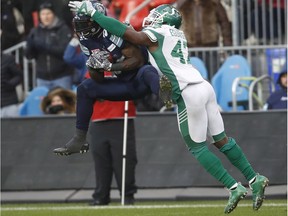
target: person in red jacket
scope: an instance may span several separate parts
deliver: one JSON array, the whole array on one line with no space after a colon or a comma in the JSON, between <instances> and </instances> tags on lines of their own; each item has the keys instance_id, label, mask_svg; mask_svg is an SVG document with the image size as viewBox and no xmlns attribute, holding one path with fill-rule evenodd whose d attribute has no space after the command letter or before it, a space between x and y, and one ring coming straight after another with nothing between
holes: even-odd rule
<instances>
[{"instance_id":1,"label":"person in red jacket","mask_svg":"<svg viewBox=\"0 0 288 216\"><path fill-rule=\"evenodd\" d=\"M119 191L120 191L122 182L122 157L123 143L124 109L125 101L120 101L96 100L93 105L93 111L90 119L89 134L89 142L91 147L91 151L94 163L95 173L95 189L92 195L93 200L89 205L108 205L110 202L110 193L113 174L114 174ZM137 162L135 139L134 119L136 115L136 109L133 101L129 101L128 116L127 141L127 146L126 159L127 165L126 167L125 204L134 204L134 195L137 190L135 183L135 169ZM68 49L64 60L73 63L77 62L77 68L86 68L86 59L84 53L80 52L75 52L78 46L71 46L69 50L76 55L71 55ZM105 72L105 77L108 78L112 76L112 72ZM84 79L89 79L91 74L87 71Z\"/></svg>"},{"instance_id":2,"label":"person in red jacket","mask_svg":"<svg viewBox=\"0 0 288 216\"><path fill-rule=\"evenodd\" d=\"M121 194L122 174L122 161L123 139L123 128L124 124L123 122L125 101L119 101L97 100L93 106L93 113L91 117L91 122L89 128L91 151L94 162L96 186L92 195L93 200L89 205L108 205L110 202L110 194L112 179L114 174L119 191ZM135 169L137 162L136 147L135 134L134 119L136 116L136 109L133 101L129 101L128 110L127 146L126 160L125 197L125 204L130 205L134 204L134 195L137 191L137 188L135 184ZM111 75L105 71L105 76L109 76Z\"/></svg>"}]
</instances>

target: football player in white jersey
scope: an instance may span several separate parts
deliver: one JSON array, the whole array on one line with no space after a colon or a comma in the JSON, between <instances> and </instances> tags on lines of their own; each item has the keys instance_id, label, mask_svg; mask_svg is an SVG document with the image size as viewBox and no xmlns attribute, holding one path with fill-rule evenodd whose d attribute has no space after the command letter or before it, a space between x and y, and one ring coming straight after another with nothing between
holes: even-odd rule
<instances>
[{"instance_id":1,"label":"football player in white jersey","mask_svg":"<svg viewBox=\"0 0 288 216\"><path fill-rule=\"evenodd\" d=\"M173 100L177 105L177 112L179 129L188 149L204 168L209 173L229 189L230 194L228 203L224 210L225 213L229 213L235 209L239 201L247 195L247 189L235 180L227 171L223 166L219 158L208 149L207 142L207 130L211 136L214 144L245 177L249 183L253 196L253 209L257 210L261 207L264 197L265 188L268 184L269 180L265 177L256 173L240 148L233 138L226 136L222 117L218 108L215 94L213 88L210 83L203 79L198 71L189 63L187 43L183 32L179 30L182 20L181 15L178 10L172 6L167 4L159 6L151 11L149 15L143 21L143 30L138 32L133 29L126 26L117 20L108 17L96 11L91 5L89 1L69 1L70 10L88 15L103 28L112 34L121 37L130 42L139 45L145 45L154 59L156 65L172 84L172 96Z\"/></svg>"}]
</instances>

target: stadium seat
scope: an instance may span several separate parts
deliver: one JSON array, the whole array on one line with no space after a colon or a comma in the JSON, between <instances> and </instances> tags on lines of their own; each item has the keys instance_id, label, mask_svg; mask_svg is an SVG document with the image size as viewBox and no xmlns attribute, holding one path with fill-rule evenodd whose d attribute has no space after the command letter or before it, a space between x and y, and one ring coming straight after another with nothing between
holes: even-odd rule
<instances>
[{"instance_id":1,"label":"stadium seat","mask_svg":"<svg viewBox=\"0 0 288 216\"><path fill-rule=\"evenodd\" d=\"M218 105L221 107L222 111L232 111L232 84L235 78L240 77L251 77L251 72L250 65L244 57L240 55L233 55L228 57L223 64L212 78L211 81L216 94ZM248 109L248 91L247 87L251 83L248 81L241 81L242 85L237 86L237 111L241 110ZM247 86L243 87L240 86Z\"/></svg>"},{"instance_id":2,"label":"stadium seat","mask_svg":"<svg viewBox=\"0 0 288 216\"><path fill-rule=\"evenodd\" d=\"M196 57L190 57L190 61L193 66L194 67L199 71L203 78L207 80L208 78L207 68L206 67L204 63L200 58Z\"/></svg>"},{"instance_id":3,"label":"stadium seat","mask_svg":"<svg viewBox=\"0 0 288 216\"><path fill-rule=\"evenodd\" d=\"M24 101L20 108L19 113L20 116L38 116L43 115L43 113L40 106L41 104L42 99L46 96L49 90L48 88L44 87L35 87L30 93L29 95Z\"/></svg>"}]
</instances>

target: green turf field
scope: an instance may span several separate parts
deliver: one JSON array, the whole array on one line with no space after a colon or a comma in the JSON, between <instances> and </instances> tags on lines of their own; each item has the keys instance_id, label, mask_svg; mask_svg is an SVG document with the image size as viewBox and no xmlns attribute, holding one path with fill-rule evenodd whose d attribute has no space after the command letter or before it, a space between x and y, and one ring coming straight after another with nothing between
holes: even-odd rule
<instances>
[{"instance_id":1,"label":"green turf field","mask_svg":"<svg viewBox=\"0 0 288 216\"><path fill-rule=\"evenodd\" d=\"M198 216L216 216L224 215L223 210L227 200L223 201L193 201L155 202L136 202L134 206L122 206L117 203L113 203L108 206L102 207L93 207L89 206L85 203L53 204L55 203L43 204L1 204L1 216L92 216L166 216L189 216L193 215ZM237 208L229 215L236 216L287 216L287 200L265 200L263 205L260 210L256 212L252 210L252 204L251 200L244 200L239 203Z\"/></svg>"}]
</instances>

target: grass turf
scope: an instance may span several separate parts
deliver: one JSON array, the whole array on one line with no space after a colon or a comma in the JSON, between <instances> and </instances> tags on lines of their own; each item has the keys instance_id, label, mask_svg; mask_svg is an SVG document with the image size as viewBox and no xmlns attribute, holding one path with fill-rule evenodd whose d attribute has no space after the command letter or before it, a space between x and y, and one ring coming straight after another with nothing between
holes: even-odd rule
<instances>
[{"instance_id":1,"label":"grass turf","mask_svg":"<svg viewBox=\"0 0 288 216\"><path fill-rule=\"evenodd\" d=\"M192 201L156 202L138 202L133 206L122 206L117 203L113 203L108 206L96 207L92 207L82 203L75 203L61 204L57 203L39 204L1 204L1 216L88 216L92 215L107 216L189 216L193 215L198 216L216 216L225 215L223 212L226 201L222 201ZM252 201L244 200L239 203L237 207L230 215L237 216L287 216L287 200L265 200L260 210L256 212L252 210Z\"/></svg>"}]
</instances>

